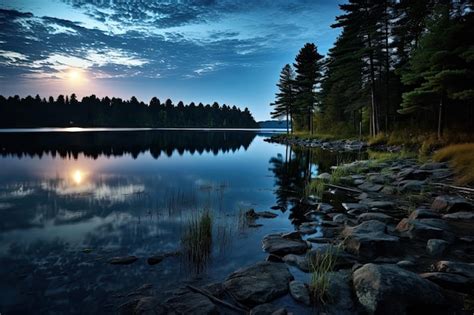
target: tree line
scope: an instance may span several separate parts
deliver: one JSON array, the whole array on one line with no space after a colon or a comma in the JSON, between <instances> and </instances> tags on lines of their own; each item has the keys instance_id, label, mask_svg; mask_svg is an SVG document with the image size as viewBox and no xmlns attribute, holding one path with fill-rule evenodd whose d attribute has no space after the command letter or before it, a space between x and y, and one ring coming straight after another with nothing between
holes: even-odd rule
<instances>
[{"instance_id":1,"label":"tree line","mask_svg":"<svg viewBox=\"0 0 474 315\"><path fill-rule=\"evenodd\" d=\"M186 105L181 101L175 105L169 98L163 103L155 97L147 104L132 96L130 100L105 97L99 98L94 95L83 97L81 101L73 94L69 96L59 95L55 100L51 95L48 99L42 98L38 95L21 98L17 95L6 98L0 95L0 127L5 128L32 127L68 127L72 126L91 127L153 127L157 128L168 127L195 127L218 128L259 128L248 108L242 110L236 106L220 105L215 101L212 105L192 102Z\"/></svg>"},{"instance_id":2,"label":"tree line","mask_svg":"<svg viewBox=\"0 0 474 315\"><path fill-rule=\"evenodd\" d=\"M474 37L472 33L474 26L473 2L468 0L352 0L339 6L343 12L331 27L341 29L341 33L325 58L317 52L316 45L308 43L300 50L293 65L286 64L281 72L272 113L272 118L288 118L296 130L317 131L324 133L363 134L376 135L380 133L403 129L434 131L441 137L444 129L470 131L474 123Z\"/></svg>"}]
</instances>

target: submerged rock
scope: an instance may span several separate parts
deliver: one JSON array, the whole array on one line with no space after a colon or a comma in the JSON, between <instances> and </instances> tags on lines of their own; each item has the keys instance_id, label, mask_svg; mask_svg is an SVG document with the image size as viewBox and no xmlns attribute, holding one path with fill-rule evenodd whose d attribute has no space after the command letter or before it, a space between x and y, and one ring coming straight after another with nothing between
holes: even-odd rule
<instances>
[{"instance_id":1,"label":"submerged rock","mask_svg":"<svg viewBox=\"0 0 474 315\"><path fill-rule=\"evenodd\" d=\"M411 272L394 265L385 265L367 264L353 272L353 283L355 291L359 301L364 307L369 314L419 314L424 313L449 314L452 306L450 302L445 297L440 287L429 281L424 279L415 273Z\"/></svg>"},{"instance_id":2,"label":"submerged rock","mask_svg":"<svg viewBox=\"0 0 474 315\"><path fill-rule=\"evenodd\" d=\"M109 263L115 265L126 265L134 263L138 258L135 256L123 256L121 257L114 257L108 260Z\"/></svg>"},{"instance_id":3,"label":"submerged rock","mask_svg":"<svg viewBox=\"0 0 474 315\"><path fill-rule=\"evenodd\" d=\"M293 278L285 264L281 263L264 262L260 262L252 266L240 269L230 275L223 284L224 288L229 292L241 303L251 306L269 302L287 293L289 283Z\"/></svg>"},{"instance_id":4,"label":"submerged rock","mask_svg":"<svg viewBox=\"0 0 474 315\"><path fill-rule=\"evenodd\" d=\"M271 234L264 237L262 241L263 245L263 250L269 253L281 256L292 253L297 254L301 254L305 253L308 248L309 248L308 243L300 239L295 239L285 238L280 234Z\"/></svg>"}]
</instances>

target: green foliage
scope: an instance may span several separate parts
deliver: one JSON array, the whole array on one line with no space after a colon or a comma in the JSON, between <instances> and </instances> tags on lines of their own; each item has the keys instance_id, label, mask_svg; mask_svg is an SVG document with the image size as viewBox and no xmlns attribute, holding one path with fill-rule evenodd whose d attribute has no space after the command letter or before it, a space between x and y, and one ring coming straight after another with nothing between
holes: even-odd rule
<instances>
[{"instance_id":1,"label":"green foliage","mask_svg":"<svg viewBox=\"0 0 474 315\"><path fill-rule=\"evenodd\" d=\"M277 86L279 88L279 92L276 95L275 103L270 104L275 107L271 114L272 119L276 119L285 118L287 122L287 134L289 127L288 125L291 120L293 111L295 110L295 93L296 95L294 80L294 74L291 65L287 64L282 70L280 76L280 80Z\"/></svg>"},{"instance_id":2,"label":"green foliage","mask_svg":"<svg viewBox=\"0 0 474 315\"><path fill-rule=\"evenodd\" d=\"M185 227L181 239L181 243L184 256L189 264L196 273L200 273L204 270L211 255L212 235L212 225L213 221L210 212L207 210L202 212L198 215L191 218Z\"/></svg>"},{"instance_id":3,"label":"green foliage","mask_svg":"<svg viewBox=\"0 0 474 315\"><path fill-rule=\"evenodd\" d=\"M339 246L328 246L327 248L316 252L316 254L308 254L308 258L311 275L310 289L313 297L313 301L318 302L325 304L329 300L328 292L330 284L329 273L333 271L337 261L337 256L339 251L341 250Z\"/></svg>"}]
</instances>

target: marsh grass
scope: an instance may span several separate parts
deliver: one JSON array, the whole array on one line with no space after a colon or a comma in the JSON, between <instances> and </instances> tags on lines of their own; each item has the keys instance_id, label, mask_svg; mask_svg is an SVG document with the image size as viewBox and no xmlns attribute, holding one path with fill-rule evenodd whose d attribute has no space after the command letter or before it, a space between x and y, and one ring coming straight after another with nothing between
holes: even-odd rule
<instances>
[{"instance_id":1,"label":"marsh grass","mask_svg":"<svg viewBox=\"0 0 474 315\"><path fill-rule=\"evenodd\" d=\"M340 245L336 246L331 246L326 250L318 252L314 255L308 257L309 264L311 275L310 289L312 296L314 302L323 304L327 303L330 298L328 291L329 291L330 282L329 273L333 271L337 261L337 257L338 253L341 249Z\"/></svg>"},{"instance_id":2,"label":"marsh grass","mask_svg":"<svg viewBox=\"0 0 474 315\"><path fill-rule=\"evenodd\" d=\"M306 188L306 196L308 196L312 194L316 195L319 199L322 199L324 193L326 188L325 183L322 179L314 179L316 180L312 180L308 186Z\"/></svg>"},{"instance_id":3,"label":"marsh grass","mask_svg":"<svg viewBox=\"0 0 474 315\"><path fill-rule=\"evenodd\" d=\"M190 267L198 274L205 270L211 254L212 244L212 231L213 219L209 211L205 210L195 216L193 216L185 226L181 239L181 243L183 254L183 256Z\"/></svg>"},{"instance_id":4,"label":"marsh grass","mask_svg":"<svg viewBox=\"0 0 474 315\"><path fill-rule=\"evenodd\" d=\"M453 169L457 176L456 183L460 185L470 185L474 184L474 143L465 143L461 144L450 145L439 150L432 156L435 161L448 161Z\"/></svg>"},{"instance_id":5,"label":"marsh grass","mask_svg":"<svg viewBox=\"0 0 474 315\"><path fill-rule=\"evenodd\" d=\"M337 184L341 183L343 177L348 175L352 172L346 167L341 165L339 166L338 166L332 170L330 182L332 184Z\"/></svg>"}]
</instances>

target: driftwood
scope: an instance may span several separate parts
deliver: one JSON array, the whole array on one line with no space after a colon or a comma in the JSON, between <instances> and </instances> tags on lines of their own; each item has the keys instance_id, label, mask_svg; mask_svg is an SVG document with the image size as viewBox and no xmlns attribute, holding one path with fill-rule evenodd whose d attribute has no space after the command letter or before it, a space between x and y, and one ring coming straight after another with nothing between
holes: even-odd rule
<instances>
[{"instance_id":1,"label":"driftwood","mask_svg":"<svg viewBox=\"0 0 474 315\"><path fill-rule=\"evenodd\" d=\"M205 296L214 302L222 305L233 310L241 313L245 314L249 313L247 311L241 308L222 300L203 290L199 288L195 287L191 285L187 285L188 288L193 291L197 293L201 294Z\"/></svg>"},{"instance_id":2,"label":"driftwood","mask_svg":"<svg viewBox=\"0 0 474 315\"><path fill-rule=\"evenodd\" d=\"M362 193L363 191L356 189L343 186L336 185L332 184L329 184L325 183L325 185L330 187L339 189L344 190L355 193Z\"/></svg>"},{"instance_id":3,"label":"driftwood","mask_svg":"<svg viewBox=\"0 0 474 315\"><path fill-rule=\"evenodd\" d=\"M466 192L474 193L474 189L472 188L458 186L450 185L442 183L433 183L433 185L441 186L450 188Z\"/></svg>"}]
</instances>

